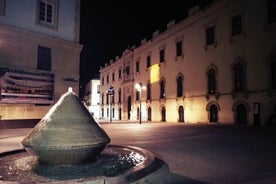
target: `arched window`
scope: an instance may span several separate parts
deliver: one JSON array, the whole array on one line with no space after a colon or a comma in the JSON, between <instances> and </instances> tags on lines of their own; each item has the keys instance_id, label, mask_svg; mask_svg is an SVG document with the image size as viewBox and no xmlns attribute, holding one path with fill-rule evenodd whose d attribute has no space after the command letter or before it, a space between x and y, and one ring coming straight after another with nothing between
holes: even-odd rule
<instances>
[{"instance_id":1,"label":"arched window","mask_svg":"<svg viewBox=\"0 0 276 184\"><path fill-rule=\"evenodd\" d=\"M179 97L183 96L183 80L182 76L178 76L177 81L177 97Z\"/></svg>"},{"instance_id":2,"label":"arched window","mask_svg":"<svg viewBox=\"0 0 276 184\"><path fill-rule=\"evenodd\" d=\"M161 99L165 98L165 82L166 81L162 80L160 82L160 97Z\"/></svg>"},{"instance_id":3,"label":"arched window","mask_svg":"<svg viewBox=\"0 0 276 184\"><path fill-rule=\"evenodd\" d=\"M147 85L147 100L150 100L151 98L151 84L149 82Z\"/></svg>"},{"instance_id":4,"label":"arched window","mask_svg":"<svg viewBox=\"0 0 276 184\"><path fill-rule=\"evenodd\" d=\"M217 90L216 85L216 73L214 69L212 67L208 72L208 94L214 94L216 91Z\"/></svg>"},{"instance_id":5,"label":"arched window","mask_svg":"<svg viewBox=\"0 0 276 184\"><path fill-rule=\"evenodd\" d=\"M246 89L245 80L245 70L244 65L240 62L236 64L235 63L234 70L234 91L239 92L241 92L245 90Z\"/></svg>"}]
</instances>

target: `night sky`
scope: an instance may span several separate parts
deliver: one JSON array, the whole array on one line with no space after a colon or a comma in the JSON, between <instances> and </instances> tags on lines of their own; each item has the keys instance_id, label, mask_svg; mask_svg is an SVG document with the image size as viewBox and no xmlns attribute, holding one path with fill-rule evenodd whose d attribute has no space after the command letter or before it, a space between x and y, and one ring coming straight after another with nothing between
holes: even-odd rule
<instances>
[{"instance_id":1,"label":"night sky","mask_svg":"<svg viewBox=\"0 0 276 184\"><path fill-rule=\"evenodd\" d=\"M157 1L154 3L151 1L114 1L114 0L106 2L102 1L97 1L81 0L81 16L80 39L80 43L84 45L80 59L80 88L83 89L87 82L99 74L100 66L103 66L112 59L114 60L116 56L121 56L125 49L134 45L139 46L141 40L145 38L149 39L152 37L152 33L159 29L160 34L161 32L166 29L166 24L173 20L178 22L186 17L189 9L197 4L201 7L214 0L190 0Z\"/></svg>"}]
</instances>

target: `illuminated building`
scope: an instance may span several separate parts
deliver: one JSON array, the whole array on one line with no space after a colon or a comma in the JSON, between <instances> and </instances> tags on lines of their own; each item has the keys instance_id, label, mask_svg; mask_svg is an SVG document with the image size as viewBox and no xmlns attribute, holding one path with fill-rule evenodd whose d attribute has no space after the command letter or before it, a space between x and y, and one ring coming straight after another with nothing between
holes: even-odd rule
<instances>
[{"instance_id":1,"label":"illuminated building","mask_svg":"<svg viewBox=\"0 0 276 184\"><path fill-rule=\"evenodd\" d=\"M85 91L85 95L83 98L84 101L86 106L91 114L95 119L99 119L101 117L100 114L100 80L98 79L92 79L87 83Z\"/></svg>"},{"instance_id":2,"label":"illuminated building","mask_svg":"<svg viewBox=\"0 0 276 184\"><path fill-rule=\"evenodd\" d=\"M79 83L79 60L82 47L79 43L80 11L80 0L28 0L24 1L0 0L0 7L0 85L1 89L0 100L0 115L2 120L13 119L40 119L70 86L74 92L78 95Z\"/></svg>"},{"instance_id":3,"label":"illuminated building","mask_svg":"<svg viewBox=\"0 0 276 184\"><path fill-rule=\"evenodd\" d=\"M148 121L175 122L195 123L200 122L217 122L225 124L232 123L254 125L264 125L271 122L275 123L276 109L276 16L276 3L272 0L261 1L257 0L248 1L218 0L200 10L197 6L191 9L187 18L177 23L173 21L167 24L167 29L160 34L158 30L152 34L152 38L148 40L144 39L139 46L128 49L119 57L111 61L100 69L102 117L107 117L107 103L104 93L109 86L113 86L116 92L113 106L115 113L115 119L130 120L138 120L139 114L139 98L135 89L135 83L141 83L147 87L141 97L143 120ZM117 93L121 90L121 96Z\"/></svg>"}]
</instances>

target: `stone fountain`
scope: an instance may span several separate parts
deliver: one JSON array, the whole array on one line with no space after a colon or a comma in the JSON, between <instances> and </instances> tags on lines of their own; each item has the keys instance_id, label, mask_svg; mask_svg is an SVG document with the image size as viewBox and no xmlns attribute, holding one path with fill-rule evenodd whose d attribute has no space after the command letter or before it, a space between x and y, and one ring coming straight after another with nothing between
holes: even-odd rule
<instances>
[{"instance_id":1,"label":"stone fountain","mask_svg":"<svg viewBox=\"0 0 276 184\"><path fill-rule=\"evenodd\" d=\"M82 182L89 183L98 183L98 181L103 181L103 183L130 183L138 180L152 173L166 165L163 161L150 152L142 148L131 146L110 145L111 139L100 125L94 119L70 87L68 90L46 114L21 142L23 149L0 154L0 183L3 181L11 183L78 183Z\"/></svg>"},{"instance_id":2,"label":"stone fountain","mask_svg":"<svg viewBox=\"0 0 276 184\"><path fill-rule=\"evenodd\" d=\"M22 141L22 144L29 153L37 157L40 164L55 165L72 165L88 163L94 161L96 157L107 145L110 141L109 137L101 127L94 120L85 107L75 94L73 93L71 87L59 100Z\"/></svg>"}]
</instances>

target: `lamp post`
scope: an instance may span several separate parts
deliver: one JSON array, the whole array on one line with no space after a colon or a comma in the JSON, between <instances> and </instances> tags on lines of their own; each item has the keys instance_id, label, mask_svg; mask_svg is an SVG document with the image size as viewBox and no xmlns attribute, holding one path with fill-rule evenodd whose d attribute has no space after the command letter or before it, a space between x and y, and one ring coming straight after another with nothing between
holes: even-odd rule
<instances>
[{"instance_id":1,"label":"lamp post","mask_svg":"<svg viewBox=\"0 0 276 184\"><path fill-rule=\"evenodd\" d=\"M146 90L146 86L142 86L142 83L136 83L135 87L136 89L139 93L139 121L140 125L142 122L141 118L142 116L142 110L141 107L142 109L141 102L142 90Z\"/></svg>"},{"instance_id":2,"label":"lamp post","mask_svg":"<svg viewBox=\"0 0 276 184\"><path fill-rule=\"evenodd\" d=\"M112 108L111 110L112 106L112 101L111 96L115 95L114 94L114 87L110 86L107 92L109 96L110 110L110 124L112 121Z\"/></svg>"}]
</instances>

